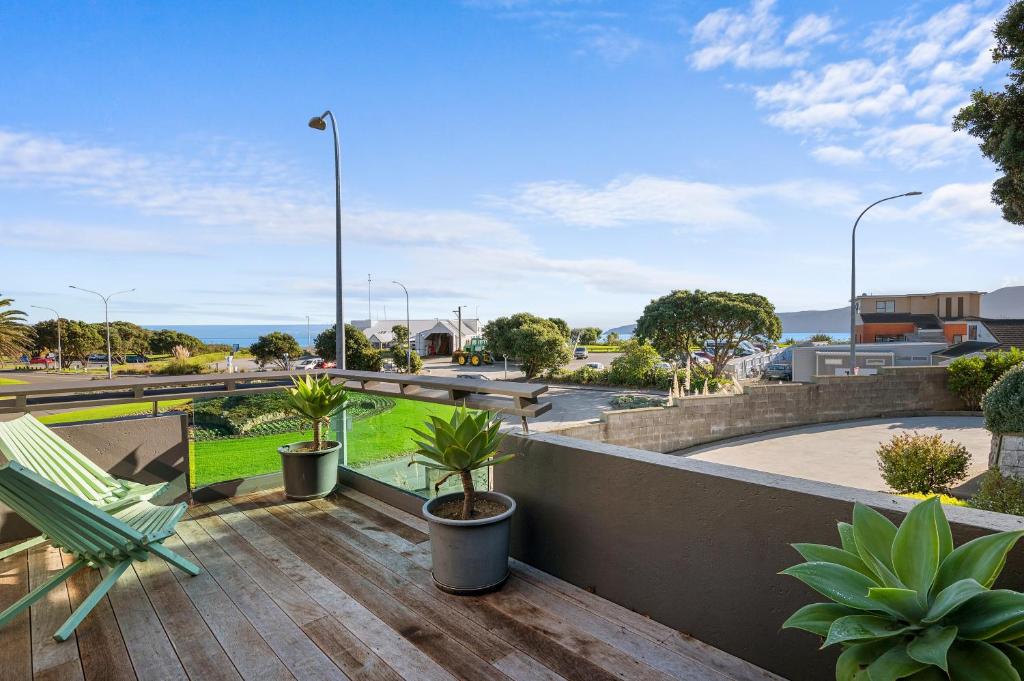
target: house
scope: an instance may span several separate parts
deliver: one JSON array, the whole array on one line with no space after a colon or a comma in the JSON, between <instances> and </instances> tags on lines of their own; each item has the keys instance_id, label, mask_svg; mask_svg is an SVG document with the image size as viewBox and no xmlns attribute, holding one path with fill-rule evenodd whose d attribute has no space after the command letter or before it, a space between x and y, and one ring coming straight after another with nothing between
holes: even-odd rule
<instances>
[{"instance_id":1,"label":"house","mask_svg":"<svg viewBox=\"0 0 1024 681\"><path fill-rule=\"evenodd\" d=\"M963 340L935 353L937 363L941 363L965 356L976 355L986 352L1016 348L1024 350L1024 319L993 319L977 317L971 317L966 320L966 333Z\"/></svg>"},{"instance_id":2,"label":"house","mask_svg":"<svg viewBox=\"0 0 1024 681\"><path fill-rule=\"evenodd\" d=\"M969 319L978 319L981 313L982 291L952 291L915 294L862 295L857 298L858 315L855 331L857 343L877 343L903 341L916 342L942 342L953 345L969 339Z\"/></svg>"},{"instance_id":3,"label":"house","mask_svg":"<svg viewBox=\"0 0 1024 681\"><path fill-rule=\"evenodd\" d=\"M479 319L462 318L460 330L458 320L434 318L432 319L413 319L409 321L412 349L422 356L449 355L459 346L464 345L467 340L482 336L482 326ZM408 322L404 319L399 320L352 320L352 325L361 330L373 346L378 349L391 347L395 341L393 327L398 326L405 327Z\"/></svg>"}]
</instances>

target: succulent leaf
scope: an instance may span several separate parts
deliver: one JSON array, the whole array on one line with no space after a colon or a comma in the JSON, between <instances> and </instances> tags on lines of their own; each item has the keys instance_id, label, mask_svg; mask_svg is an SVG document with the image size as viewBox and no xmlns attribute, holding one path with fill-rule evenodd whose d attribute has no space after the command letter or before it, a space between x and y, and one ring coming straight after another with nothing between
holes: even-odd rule
<instances>
[{"instance_id":1,"label":"succulent leaf","mask_svg":"<svg viewBox=\"0 0 1024 681\"><path fill-rule=\"evenodd\" d=\"M934 580L942 557L943 542L934 509L940 504L938 497L933 497L925 501L918 503L908 514L901 524L895 536L892 546L892 563L896 576L908 587L917 591L924 603Z\"/></svg>"},{"instance_id":2,"label":"succulent leaf","mask_svg":"<svg viewBox=\"0 0 1024 681\"><path fill-rule=\"evenodd\" d=\"M972 578L987 588L991 587L1005 563L1005 556L1021 536L1024 536L1024 531L1009 531L983 536L966 543L955 549L941 562L932 591L937 592L962 579Z\"/></svg>"},{"instance_id":3,"label":"succulent leaf","mask_svg":"<svg viewBox=\"0 0 1024 681\"><path fill-rule=\"evenodd\" d=\"M884 610L906 621L915 622L919 620L925 612L925 608L921 601L918 593L910 589L883 588L872 588L869 592L869 599L875 603L875 609Z\"/></svg>"},{"instance_id":4,"label":"succulent leaf","mask_svg":"<svg viewBox=\"0 0 1024 681\"><path fill-rule=\"evenodd\" d=\"M914 659L925 664L936 666L948 672L947 654L950 647L957 637L958 630L955 626L942 627L934 626L925 631L907 644L907 654Z\"/></svg>"},{"instance_id":5,"label":"succulent leaf","mask_svg":"<svg viewBox=\"0 0 1024 681\"><path fill-rule=\"evenodd\" d=\"M805 560L810 561L830 562L847 567L863 574L873 580L877 581L873 572L867 567L859 556L848 552L842 549L827 545L804 543L792 544Z\"/></svg>"},{"instance_id":6,"label":"succulent leaf","mask_svg":"<svg viewBox=\"0 0 1024 681\"><path fill-rule=\"evenodd\" d=\"M902 625L891 617L872 615L859 614L839 618L834 621L830 627L823 648L837 643L856 642L886 638L900 635L914 630L913 627Z\"/></svg>"},{"instance_id":7,"label":"succulent leaf","mask_svg":"<svg viewBox=\"0 0 1024 681\"><path fill-rule=\"evenodd\" d=\"M850 523L840 522L837 525L843 550L856 554L858 553L853 527Z\"/></svg>"},{"instance_id":8,"label":"succulent leaf","mask_svg":"<svg viewBox=\"0 0 1024 681\"><path fill-rule=\"evenodd\" d=\"M839 656L836 667L836 681L867 681L867 667L887 651L900 643L891 639L884 640L867 643L854 644L846 648L843 653Z\"/></svg>"},{"instance_id":9,"label":"succulent leaf","mask_svg":"<svg viewBox=\"0 0 1024 681\"><path fill-rule=\"evenodd\" d=\"M1021 678L1008 657L996 646L980 641L972 641L958 640L950 649L948 656L949 666L949 674L951 681L1021 681Z\"/></svg>"},{"instance_id":10,"label":"succulent leaf","mask_svg":"<svg viewBox=\"0 0 1024 681\"><path fill-rule=\"evenodd\" d=\"M1020 677L1024 678L1024 652L1018 647L1006 644L1000 644L996 646L1007 658Z\"/></svg>"},{"instance_id":11,"label":"succulent leaf","mask_svg":"<svg viewBox=\"0 0 1024 681\"><path fill-rule=\"evenodd\" d=\"M878 604L868 598L868 590L876 586L876 582L856 571L846 567L826 562L809 562L793 566L781 572L797 578L819 593L838 603L862 610L874 610L879 608Z\"/></svg>"},{"instance_id":12,"label":"succulent leaf","mask_svg":"<svg viewBox=\"0 0 1024 681\"><path fill-rule=\"evenodd\" d=\"M988 591L973 579L964 579L955 583L938 593L932 602L928 611L921 620L926 623L932 623L938 621L965 603L976 595Z\"/></svg>"},{"instance_id":13,"label":"succulent leaf","mask_svg":"<svg viewBox=\"0 0 1024 681\"><path fill-rule=\"evenodd\" d=\"M860 557L876 576L883 586L898 588L904 587L893 571L892 558L892 546L898 529L893 523L873 509L858 503L854 509L854 535Z\"/></svg>"},{"instance_id":14,"label":"succulent leaf","mask_svg":"<svg viewBox=\"0 0 1024 681\"><path fill-rule=\"evenodd\" d=\"M958 625L960 638L975 640L987 640L1016 625L1024 623L1024 594L1008 590L994 590L977 594L945 620Z\"/></svg>"},{"instance_id":15,"label":"succulent leaf","mask_svg":"<svg viewBox=\"0 0 1024 681\"><path fill-rule=\"evenodd\" d=\"M835 603L815 603L801 607L783 623L782 628L797 628L816 634L824 638L828 635L829 629L833 622L842 617L862 613L862 611Z\"/></svg>"},{"instance_id":16,"label":"succulent leaf","mask_svg":"<svg viewBox=\"0 0 1024 681\"><path fill-rule=\"evenodd\" d=\"M912 658L907 652L906 645L900 643L886 651L867 667L868 679L872 681L895 681L925 669L928 665Z\"/></svg>"}]
</instances>

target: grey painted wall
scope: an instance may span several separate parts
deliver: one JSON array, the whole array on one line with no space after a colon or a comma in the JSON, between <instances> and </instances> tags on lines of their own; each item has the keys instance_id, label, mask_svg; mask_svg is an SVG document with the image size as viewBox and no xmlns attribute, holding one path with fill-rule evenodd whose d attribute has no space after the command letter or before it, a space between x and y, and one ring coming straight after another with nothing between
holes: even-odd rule
<instances>
[{"instance_id":1,"label":"grey painted wall","mask_svg":"<svg viewBox=\"0 0 1024 681\"><path fill-rule=\"evenodd\" d=\"M599 422L574 426L558 431L563 435L659 452L670 452L719 440L777 429L811 424L890 415L958 411L966 406L946 388L947 370L943 367L913 367L909 368L886 368L878 376L818 377L813 385L788 383L747 387L742 395L691 396L678 400L676 406L604 412Z\"/></svg>"},{"instance_id":2,"label":"grey painted wall","mask_svg":"<svg viewBox=\"0 0 1024 681\"><path fill-rule=\"evenodd\" d=\"M180 413L154 417L137 417L54 426L55 431L83 454L117 477L145 483L168 481L172 483L154 502L165 503L187 499L188 443L186 417ZM5 506L0 503L0 543L37 535L34 529Z\"/></svg>"},{"instance_id":3,"label":"grey painted wall","mask_svg":"<svg viewBox=\"0 0 1024 681\"><path fill-rule=\"evenodd\" d=\"M893 496L610 445L584 442L552 434L509 435L504 449L521 453L515 461L494 468L495 489L515 497L520 507L513 524L513 555L529 564L790 679L808 681L834 678L835 652L819 652L820 641L808 633L779 629L783 621L802 604L825 600L794 579L775 574L801 560L789 544L799 542L838 544L836 521L850 521L854 500L869 504L898 522L914 502ZM1024 519L970 509L946 507L957 544L994 531L1024 528ZM1024 548L1022 544L1011 554L999 586L1024 590Z\"/></svg>"}]
</instances>

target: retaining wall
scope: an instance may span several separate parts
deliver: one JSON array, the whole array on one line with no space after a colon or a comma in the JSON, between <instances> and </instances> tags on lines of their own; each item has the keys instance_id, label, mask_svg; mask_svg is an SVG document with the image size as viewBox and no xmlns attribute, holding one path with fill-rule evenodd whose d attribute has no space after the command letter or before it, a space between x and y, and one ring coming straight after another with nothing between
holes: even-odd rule
<instances>
[{"instance_id":1,"label":"retaining wall","mask_svg":"<svg viewBox=\"0 0 1024 681\"><path fill-rule=\"evenodd\" d=\"M853 419L966 410L967 406L947 389L947 370L943 367L889 367L872 376L817 377L812 384L778 384L747 387L742 395L693 396L680 399L674 406L604 412L599 422L577 425L557 431L560 435L659 452L671 452L719 440L782 428Z\"/></svg>"}]
</instances>

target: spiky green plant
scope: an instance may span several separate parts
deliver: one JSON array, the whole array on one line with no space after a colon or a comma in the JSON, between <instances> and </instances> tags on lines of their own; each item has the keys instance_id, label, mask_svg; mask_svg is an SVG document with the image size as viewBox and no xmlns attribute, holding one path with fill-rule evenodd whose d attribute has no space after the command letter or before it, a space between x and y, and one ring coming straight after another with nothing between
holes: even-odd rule
<instances>
[{"instance_id":1,"label":"spiky green plant","mask_svg":"<svg viewBox=\"0 0 1024 681\"><path fill-rule=\"evenodd\" d=\"M321 451L323 443L321 433L322 425L332 417L347 408L348 396L345 392L342 384L333 384L329 375L325 374L317 376L309 375L293 378L293 387L287 389L287 399L289 408L295 413L308 419L312 425L314 450Z\"/></svg>"},{"instance_id":2,"label":"spiky green plant","mask_svg":"<svg viewBox=\"0 0 1024 681\"><path fill-rule=\"evenodd\" d=\"M512 454L494 457L504 436L499 431L502 421L487 411L474 412L463 407L455 410L448 421L432 415L425 425L426 430L411 428L418 439L414 442L419 448L414 452L426 459L412 459L408 465L419 464L431 469L447 472L445 476L435 484L435 491L449 478L456 475L460 476L464 494L461 518L468 521L471 517L475 491L471 471L505 462L513 458Z\"/></svg>"},{"instance_id":3,"label":"spiky green plant","mask_svg":"<svg viewBox=\"0 0 1024 681\"><path fill-rule=\"evenodd\" d=\"M15 357L29 350L33 336L32 329L25 324L25 313L20 310L11 308L14 299L0 297L0 359L7 357Z\"/></svg>"},{"instance_id":4,"label":"spiky green plant","mask_svg":"<svg viewBox=\"0 0 1024 681\"><path fill-rule=\"evenodd\" d=\"M1021 681L1024 671L1024 593L990 589L1005 564L1006 556L1024 531L1003 532L980 537L954 549L950 527L937 497L916 504L898 528L876 510L860 504L855 505L852 524L840 522L838 526L842 548L815 544L792 545L808 561L783 570L834 602L804 605L785 622L783 628L799 628L824 637L823 647L839 644L844 648L836 666L836 681L888 681L903 678L924 681L947 679L979 681Z\"/></svg>"}]
</instances>

